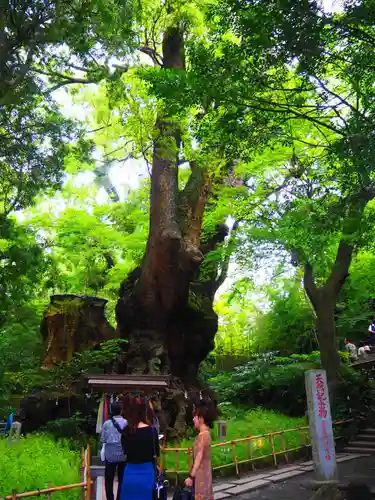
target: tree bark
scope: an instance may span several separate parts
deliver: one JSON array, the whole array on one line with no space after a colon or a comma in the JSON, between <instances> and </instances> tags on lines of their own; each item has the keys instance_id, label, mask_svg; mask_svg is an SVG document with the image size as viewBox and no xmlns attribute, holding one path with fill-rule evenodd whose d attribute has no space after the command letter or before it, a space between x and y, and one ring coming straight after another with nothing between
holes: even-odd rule
<instances>
[{"instance_id":1,"label":"tree bark","mask_svg":"<svg viewBox=\"0 0 375 500\"><path fill-rule=\"evenodd\" d=\"M159 115L155 123L156 135L153 152L150 199L150 229L145 255L140 268L134 270L121 285L119 300L116 307L116 313L119 336L128 340L126 365L117 369L127 373L150 374L171 374L171 386L161 407L166 409L160 417L170 436L176 436L185 430L186 407L184 396L185 390L198 392L199 384L197 377L199 365L213 348L219 320L213 308L213 302L221 267L220 262L205 262L204 274L201 270L201 264L208 253L223 243L229 229L220 225L202 246L201 239L203 215L211 187L211 180L206 166L190 162L190 177L184 189L179 192L178 181L179 151L181 142L179 125L167 116ZM163 65L161 71L170 69L184 71L184 41L181 26L176 26L165 31L163 42Z\"/></svg>"},{"instance_id":2,"label":"tree bark","mask_svg":"<svg viewBox=\"0 0 375 500\"><path fill-rule=\"evenodd\" d=\"M336 329L334 316L336 303L342 287L348 275L350 265L354 249L354 246L341 239L339 245L335 261L330 275L323 286L319 287L317 286L314 278L313 269L309 262L305 263L304 282L304 287L316 314L316 318L317 330L320 348L320 354L322 366L326 370L328 382L332 395L336 384L340 365L340 360L336 343Z\"/></svg>"},{"instance_id":3,"label":"tree bark","mask_svg":"<svg viewBox=\"0 0 375 500\"><path fill-rule=\"evenodd\" d=\"M320 349L320 355L322 366L326 370L328 383L331 391L331 395L333 395L336 384L340 366L340 358L338 352L336 338L336 329L334 317L335 307L336 301L325 293L321 293L315 309L317 319L316 320L318 334Z\"/></svg>"}]
</instances>

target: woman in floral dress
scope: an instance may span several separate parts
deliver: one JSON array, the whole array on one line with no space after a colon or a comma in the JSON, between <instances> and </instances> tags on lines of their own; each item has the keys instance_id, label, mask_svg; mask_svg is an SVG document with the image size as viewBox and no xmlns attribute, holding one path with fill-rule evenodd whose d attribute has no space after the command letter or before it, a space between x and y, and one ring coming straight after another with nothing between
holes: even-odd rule
<instances>
[{"instance_id":1,"label":"woman in floral dress","mask_svg":"<svg viewBox=\"0 0 375 500\"><path fill-rule=\"evenodd\" d=\"M194 426L199 432L194 444L194 462L189 476L185 481L185 485L189 487L194 487L194 496L195 500L213 500L212 477L211 450L211 435L210 430L213 426L214 421L216 417L216 410L207 406L202 404L195 409L194 414Z\"/></svg>"}]
</instances>

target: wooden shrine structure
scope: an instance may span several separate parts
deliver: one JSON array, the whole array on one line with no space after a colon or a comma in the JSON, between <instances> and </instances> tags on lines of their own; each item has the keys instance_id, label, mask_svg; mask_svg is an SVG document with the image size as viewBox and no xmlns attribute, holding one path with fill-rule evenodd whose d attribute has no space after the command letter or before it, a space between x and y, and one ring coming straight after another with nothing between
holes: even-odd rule
<instances>
[{"instance_id":1,"label":"wooden shrine structure","mask_svg":"<svg viewBox=\"0 0 375 500\"><path fill-rule=\"evenodd\" d=\"M108 375L102 374L88 375L88 385L92 390L93 392L109 394L141 393L147 395L153 394L164 391L168 388L169 376L155 375L124 375L112 374Z\"/></svg>"},{"instance_id":2,"label":"wooden shrine structure","mask_svg":"<svg viewBox=\"0 0 375 500\"><path fill-rule=\"evenodd\" d=\"M170 377L159 375L144 375L95 374L87 376L87 385L92 392L102 394L112 394L123 395L131 393L140 394L147 396L165 391L168 387ZM104 465L101 461L100 457L94 455L90 469L90 476L93 482L93 486L91 492L91 500L105 500L104 477L105 470Z\"/></svg>"}]
</instances>

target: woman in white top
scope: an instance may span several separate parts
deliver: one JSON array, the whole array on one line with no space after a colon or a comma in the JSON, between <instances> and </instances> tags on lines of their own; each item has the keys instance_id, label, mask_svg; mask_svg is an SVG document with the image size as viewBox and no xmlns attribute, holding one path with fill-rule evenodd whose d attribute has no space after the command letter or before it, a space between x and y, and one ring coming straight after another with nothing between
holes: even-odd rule
<instances>
[{"instance_id":1,"label":"woman in white top","mask_svg":"<svg viewBox=\"0 0 375 500\"><path fill-rule=\"evenodd\" d=\"M124 472L125 466L125 457L121 442L122 431L127 425L127 421L121 416L122 406L118 403L111 403L111 418L104 423L101 433L101 441L104 446L105 476L105 487L107 500L114 500L114 493L113 489L114 485L114 481L117 471L118 481L118 485L117 500L119 500Z\"/></svg>"}]
</instances>

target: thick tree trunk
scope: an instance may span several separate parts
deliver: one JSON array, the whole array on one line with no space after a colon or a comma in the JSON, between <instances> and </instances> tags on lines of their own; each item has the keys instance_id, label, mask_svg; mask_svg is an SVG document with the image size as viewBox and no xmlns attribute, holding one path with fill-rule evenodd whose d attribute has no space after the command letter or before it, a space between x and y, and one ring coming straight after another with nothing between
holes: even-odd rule
<instances>
[{"instance_id":1,"label":"thick tree trunk","mask_svg":"<svg viewBox=\"0 0 375 500\"><path fill-rule=\"evenodd\" d=\"M340 365L340 360L337 348L336 333L336 329L334 317L335 305L335 301L332 301L332 297L328 297L327 294L322 293L317 303L315 308L317 319L316 321L320 348L321 363L327 373L327 379L331 388L331 392L334 393L334 386L335 386Z\"/></svg>"},{"instance_id":2,"label":"thick tree trunk","mask_svg":"<svg viewBox=\"0 0 375 500\"><path fill-rule=\"evenodd\" d=\"M210 190L210 178L205 166L190 163L191 175L184 190L180 192L178 186L178 166L180 143L179 124L164 116L158 116L155 126L157 134L153 154L150 200L150 228L146 252L141 266L128 276L121 286L116 312L119 336L128 340L126 366L119 369L128 373L149 374L172 374L171 387L162 406L167 410L161 415L164 427L168 427L171 435L181 434L185 427L186 411L185 392L198 388L197 374L199 365L213 348L218 324L217 316L213 309L213 300L220 280L219 263L211 262L206 263L204 277L200 273L200 267L205 255L223 242L228 232L226 226L219 226L205 245L200 245L203 214ZM184 47L182 30L177 26L166 31L163 42L163 68L184 71Z\"/></svg>"}]
</instances>

